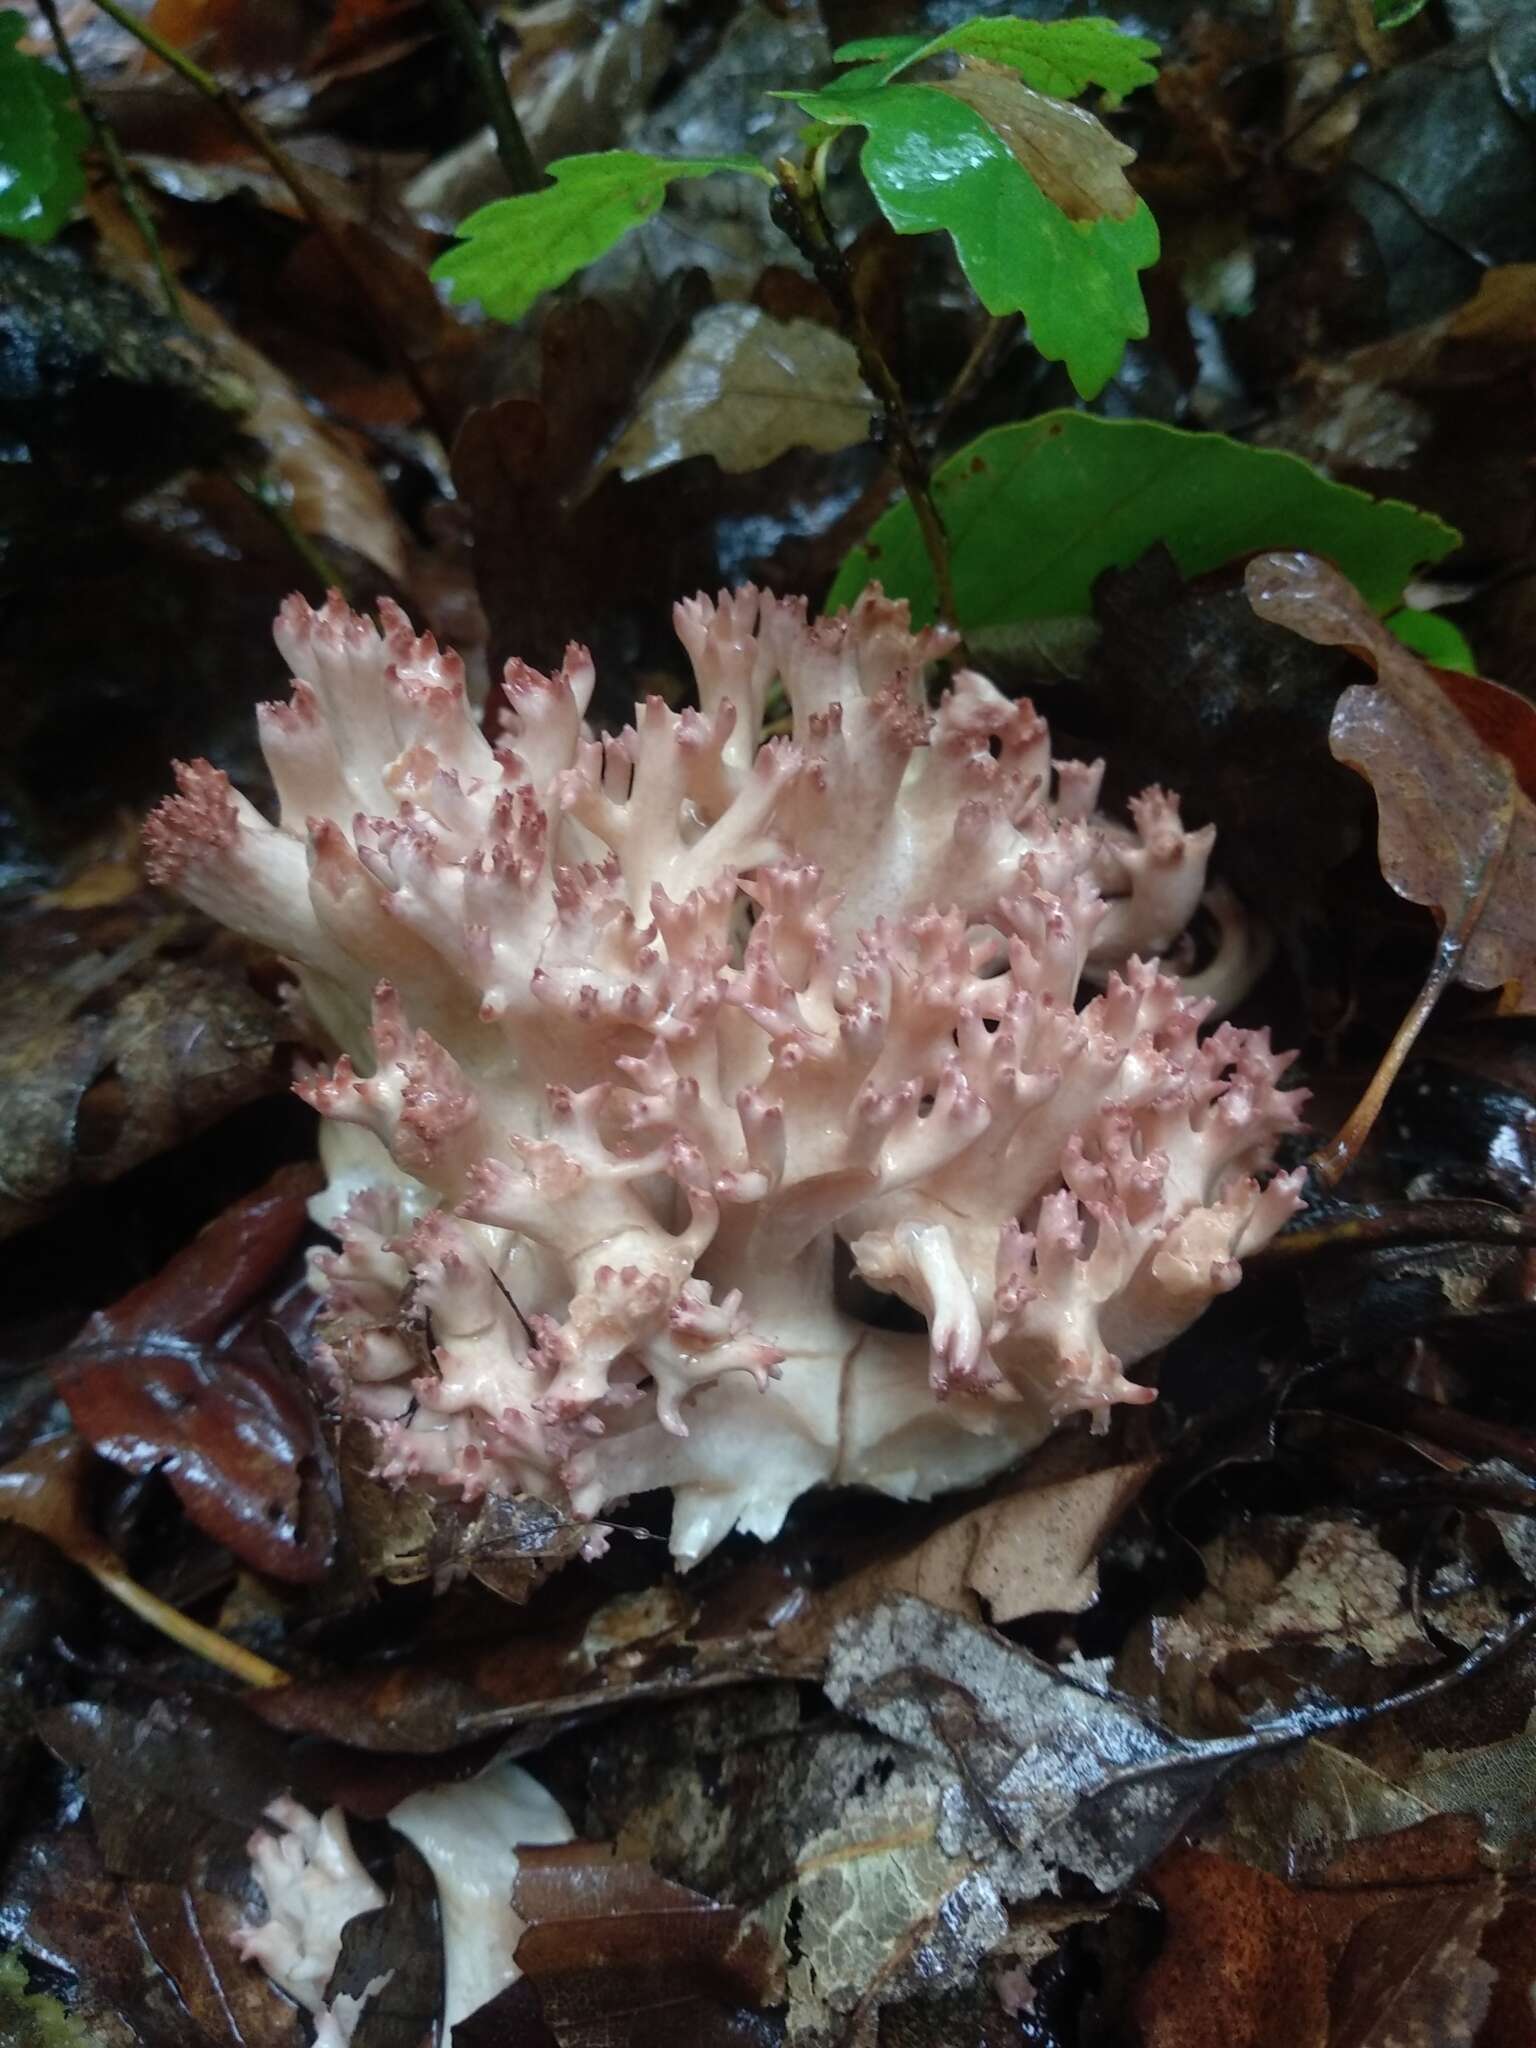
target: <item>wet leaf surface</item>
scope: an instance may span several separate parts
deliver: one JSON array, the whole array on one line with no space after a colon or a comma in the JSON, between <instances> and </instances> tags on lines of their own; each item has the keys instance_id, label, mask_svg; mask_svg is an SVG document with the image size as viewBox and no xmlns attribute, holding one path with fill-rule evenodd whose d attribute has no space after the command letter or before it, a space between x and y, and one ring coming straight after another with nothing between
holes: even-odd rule
<instances>
[{"instance_id":1,"label":"wet leaf surface","mask_svg":"<svg viewBox=\"0 0 1536 2048\"><path fill-rule=\"evenodd\" d=\"M1430 670L1381 627L1340 574L1310 556L1263 557L1247 571L1250 596L1261 616L1322 644L1352 647L1376 668L1377 687L1353 686L1340 698L1329 737L1334 754L1367 778L1378 795L1378 850L1383 873L1402 896L1433 909L1444 929L1464 937L1453 973L1474 988L1505 988L1510 1005L1519 1007L1525 987L1536 988L1536 895L1536 807L1521 788L1511 759L1481 741Z\"/></svg>"},{"instance_id":2,"label":"wet leaf surface","mask_svg":"<svg viewBox=\"0 0 1536 2048\"><path fill-rule=\"evenodd\" d=\"M264 1355L253 1331L240 1343L220 1345L241 1310L269 1285L306 1225L305 1201L318 1180L308 1168L289 1168L219 1217L156 1279L92 1319L55 1368L55 1383L80 1433L101 1456L133 1473L162 1471L195 1523L249 1564L279 1579L301 1583L322 1578L335 1552L336 1516L330 1467L313 1396L295 1362Z\"/></svg>"},{"instance_id":3,"label":"wet leaf surface","mask_svg":"<svg viewBox=\"0 0 1536 2048\"><path fill-rule=\"evenodd\" d=\"M734 473L760 467L797 446L832 452L864 440L874 402L862 381L853 347L834 332L810 320L779 321L756 307L723 305L701 312L682 348L643 394L612 459L624 477L631 480L695 455L712 455L722 469Z\"/></svg>"}]
</instances>

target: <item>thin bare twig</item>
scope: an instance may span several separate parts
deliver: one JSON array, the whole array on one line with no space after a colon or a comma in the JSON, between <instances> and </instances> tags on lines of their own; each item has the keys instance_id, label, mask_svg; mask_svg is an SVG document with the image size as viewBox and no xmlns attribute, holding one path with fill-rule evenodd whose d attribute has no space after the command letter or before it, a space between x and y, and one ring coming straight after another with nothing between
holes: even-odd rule
<instances>
[{"instance_id":1,"label":"thin bare twig","mask_svg":"<svg viewBox=\"0 0 1536 2048\"><path fill-rule=\"evenodd\" d=\"M58 15L55 0L40 0L40 7L73 92L74 98L96 148L100 151L125 208L146 249L155 271L169 319L183 324L184 316L178 287L165 258L153 221L138 193L126 158L115 134L100 113L85 84Z\"/></svg>"},{"instance_id":2,"label":"thin bare twig","mask_svg":"<svg viewBox=\"0 0 1536 2048\"><path fill-rule=\"evenodd\" d=\"M286 187L365 308L381 343L413 391L425 417L446 448L451 441L451 424L430 386L407 351L366 270L333 217L309 185L297 164L248 112L238 97L220 80L174 46L117 0L95 0L95 4L123 29L219 109Z\"/></svg>"},{"instance_id":3,"label":"thin bare twig","mask_svg":"<svg viewBox=\"0 0 1536 2048\"><path fill-rule=\"evenodd\" d=\"M946 531L933 494L928 461L917 440L903 392L859 304L847 262L830 226L812 168L781 159L777 167L778 184L771 202L775 223L789 236L832 301L842 325L857 354L863 379L882 409L888 452L911 502L934 575L938 609L943 622L958 629L959 623Z\"/></svg>"},{"instance_id":4,"label":"thin bare twig","mask_svg":"<svg viewBox=\"0 0 1536 2048\"><path fill-rule=\"evenodd\" d=\"M167 317L179 325L187 324L184 304L151 216L140 195L129 164L116 135L90 95L58 16L55 0L40 0L40 8L70 82L76 103L155 272ZM336 570L298 525L276 478L270 473L253 474L233 464L225 470L240 491L270 521L305 566L321 594L338 581Z\"/></svg>"},{"instance_id":5,"label":"thin bare twig","mask_svg":"<svg viewBox=\"0 0 1536 2048\"><path fill-rule=\"evenodd\" d=\"M477 21L466 0L433 0L434 7L459 51L473 79L488 116L498 156L514 195L527 195L538 191L546 183L534 160L490 39Z\"/></svg>"}]
</instances>

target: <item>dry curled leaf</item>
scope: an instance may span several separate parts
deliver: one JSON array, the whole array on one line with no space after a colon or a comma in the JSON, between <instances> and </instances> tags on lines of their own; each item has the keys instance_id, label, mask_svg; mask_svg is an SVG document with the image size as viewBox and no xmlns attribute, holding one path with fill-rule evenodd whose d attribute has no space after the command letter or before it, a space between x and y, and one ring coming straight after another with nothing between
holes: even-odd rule
<instances>
[{"instance_id":1,"label":"dry curled leaf","mask_svg":"<svg viewBox=\"0 0 1536 2048\"><path fill-rule=\"evenodd\" d=\"M1288 554L1260 556L1246 571L1250 599L1259 615L1321 645L1347 646L1376 669L1376 686L1351 685L1340 697L1329 736L1333 753L1372 783L1379 808L1379 864L1397 893L1434 911L1449 939L1462 939L1453 976L1475 989L1503 988L1506 1007L1525 1009L1536 1000L1536 807L1522 789L1512 760L1482 740L1427 667L1384 628L1345 578L1314 556Z\"/></svg>"},{"instance_id":2,"label":"dry curled leaf","mask_svg":"<svg viewBox=\"0 0 1536 2048\"><path fill-rule=\"evenodd\" d=\"M637 478L693 456L709 455L729 474L760 468L795 446L831 453L864 440L874 403L860 376L857 355L849 342L815 321L803 318L781 320L753 305L721 304L700 313L682 347L642 394L634 417L616 448L612 461L626 479Z\"/></svg>"}]
</instances>

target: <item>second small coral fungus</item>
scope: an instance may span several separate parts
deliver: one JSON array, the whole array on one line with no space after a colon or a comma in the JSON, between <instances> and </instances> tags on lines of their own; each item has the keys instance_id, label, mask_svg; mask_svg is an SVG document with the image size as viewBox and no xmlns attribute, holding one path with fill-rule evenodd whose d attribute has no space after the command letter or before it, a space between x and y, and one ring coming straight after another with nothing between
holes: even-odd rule
<instances>
[{"instance_id":1,"label":"second small coral fungus","mask_svg":"<svg viewBox=\"0 0 1536 2048\"><path fill-rule=\"evenodd\" d=\"M1188 1325L1297 1206L1300 1176L1262 1177L1298 1106L1263 1035L1200 1027L1208 1007L1152 962L1179 942L1202 898L1211 833L1184 833L1172 798L1149 790L1123 827L1096 814L1099 768L1052 760L1044 721L973 672L959 672L930 713L924 672L949 644L872 588L848 614L809 623L804 605L747 590L675 608L700 707L676 712L652 698L617 737L584 726L593 666L575 646L554 676L509 664L498 740L483 737L456 660L383 605L381 631L340 604L285 606L276 637L295 679L291 700L260 714L281 817L272 825L206 763L190 765L147 829L154 871L203 908L293 961L309 1011L343 1056L301 1089L328 1121L329 1188L316 1210L341 1247L316 1259L330 1356L347 1402L374 1425L386 1474L458 1490L532 1490L589 1517L646 1488L674 1492L673 1550L697 1559L735 1526L768 1537L803 1489L835 1481L917 1498L986 1478L1071 1412L1152 1398L1125 1370ZM920 1312L927 1334L858 1313L855 1275ZM775 683L792 710L791 736L758 742Z\"/></svg>"}]
</instances>

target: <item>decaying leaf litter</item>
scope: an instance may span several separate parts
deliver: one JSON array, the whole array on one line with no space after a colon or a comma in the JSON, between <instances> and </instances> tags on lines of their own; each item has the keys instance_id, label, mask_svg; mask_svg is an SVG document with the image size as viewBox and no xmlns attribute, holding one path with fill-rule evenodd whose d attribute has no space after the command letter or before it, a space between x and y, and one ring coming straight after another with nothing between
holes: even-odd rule
<instances>
[{"instance_id":1,"label":"decaying leaf litter","mask_svg":"<svg viewBox=\"0 0 1536 2048\"><path fill-rule=\"evenodd\" d=\"M1473 0L1408 10L1340 4L1127 12L1160 46L1154 81L1127 79L1070 206L1118 232L1149 207L1162 245L1108 382L1083 409L1105 342L987 297L964 235L896 233L879 200L884 103L857 107L832 53L883 36L897 66L954 24L888 5L503 9L490 25L535 163L617 147L648 156L749 157L771 175L678 183L641 228L507 325L446 304L426 270L510 178L445 9L391 4L249 9L157 3L146 19L278 141L326 230L223 113L92 5L57 9L103 144L84 145L43 11L22 10L0 65L28 57L37 209L0 243L7 762L3 1381L0 2039L290 2048L309 2026L233 1946L258 1909L244 1843L278 1793L343 1812L386 1905L351 1923L331 1989L366 2001L353 2040L419 2048L442 2010L442 1913L421 1855L386 1818L405 1798L513 1755L562 1802L577 1839L517 1859L518 1979L453 2031L457 2042L619 2042L1478 2043L1528 2040L1536 1951L1530 1803L1535 1442L1529 1386L1536 1097L1522 872L1528 816L1536 139L1526 10ZM1248 1005L1299 1053L1318 1165L1305 1214L1158 1364L1159 1404L1054 1437L1019 1474L929 1506L812 1496L771 1546L739 1539L684 1578L667 1569L655 1504L635 1500L601 1560L542 1503L437 1504L380 1487L307 1369L313 1306L298 1265L313 1132L282 1091L309 1045L277 965L146 889L131 829L174 754L207 753L259 795L248 709L276 686L265 624L287 589L395 595L486 675L591 640L615 726L638 693L683 691L664 621L673 595L743 579L844 601L871 570L930 610L939 594L859 338L895 371L948 537L968 652L1127 792L1165 780L1220 834L1216 870L1268 966ZM774 216L771 174L811 114L848 130L825 191L864 333ZM111 1582L234 1651L224 1671L109 1597ZM933 92L950 53L880 86L985 113L990 84ZM1039 7L960 56L1023 48ZM1229 435L1200 466L1172 428Z\"/></svg>"}]
</instances>

